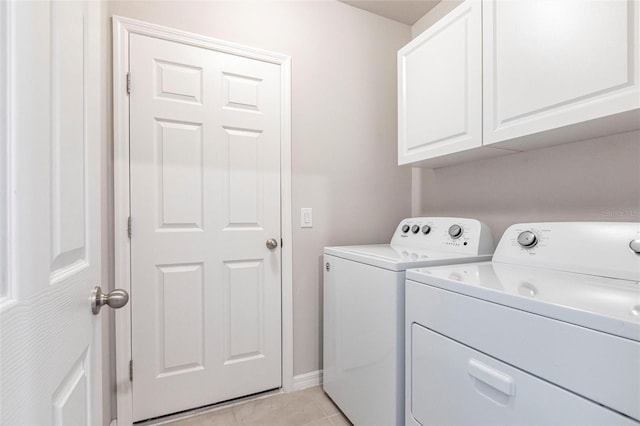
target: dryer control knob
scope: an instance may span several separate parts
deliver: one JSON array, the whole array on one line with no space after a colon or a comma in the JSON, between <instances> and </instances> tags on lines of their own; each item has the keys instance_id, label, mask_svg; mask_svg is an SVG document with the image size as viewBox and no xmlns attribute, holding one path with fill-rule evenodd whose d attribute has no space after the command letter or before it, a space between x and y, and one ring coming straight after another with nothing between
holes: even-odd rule
<instances>
[{"instance_id":1,"label":"dryer control knob","mask_svg":"<svg viewBox=\"0 0 640 426\"><path fill-rule=\"evenodd\" d=\"M422 228L422 233L425 235L429 234L431 230L431 229L429 225L424 225Z\"/></svg>"},{"instance_id":2,"label":"dryer control knob","mask_svg":"<svg viewBox=\"0 0 640 426\"><path fill-rule=\"evenodd\" d=\"M456 239L461 237L463 233L463 228L459 225L452 225L448 230L448 234L452 237L450 238Z\"/></svg>"},{"instance_id":3,"label":"dryer control knob","mask_svg":"<svg viewBox=\"0 0 640 426\"><path fill-rule=\"evenodd\" d=\"M636 240L632 240L629 244L630 249L637 254L640 254L640 239L634 239Z\"/></svg>"},{"instance_id":4,"label":"dryer control knob","mask_svg":"<svg viewBox=\"0 0 640 426\"><path fill-rule=\"evenodd\" d=\"M402 226L402 231L403 233L407 233L410 229L410 226L405 224L405 225Z\"/></svg>"},{"instance_id":5,"label":"dryer control knob","mask_svg":"<svg viewBox=\"0 0 640 426\"><path fill-rule=\"evenodd\" d=\"M419 232L420 228L420 226L418 225L413 225L413 227L411 229L412 233L417 234Z\"/></svg>"},{"instance_id":6,"label":"dryer control knob","mask_svg":"<svg viewBox=\"0 0 640 426\"><path fill-rule=\"evenodd\" d=\"M535 246L537 244L538 240L536 236L533 232L529 231L524 231L519 234L517 239L519 244L523 247L526 248L531 248Z\"/></svg>"}]
</instances>

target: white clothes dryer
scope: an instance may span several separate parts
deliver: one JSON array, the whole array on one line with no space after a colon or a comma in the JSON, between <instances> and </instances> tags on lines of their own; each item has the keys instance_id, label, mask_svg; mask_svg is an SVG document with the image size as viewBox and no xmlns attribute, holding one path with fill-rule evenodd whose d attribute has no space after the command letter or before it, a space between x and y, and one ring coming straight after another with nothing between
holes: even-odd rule
<instances>
[{"instance_id":1,"label":"white clothes dryer","mask_svg":"<svg viewBox=\"0 0 640 426\"><path fill-rule=\"evenodd\" d=\"M405 269L418 267L490 260L494 247L491 234L487 226L476 220L457 218L422 217L405 219L398 225L390 244L325 248L324 253L323 386L325 391L354 425L404 425L404 297Z\"/></svg>"},{"instance_id":2,"label":"white clothes dryer","mask_svg":"<svg viewBox=\"0 0 640 426\"><path fill-rule=\"evenodd\" d=\"M432 267L406 271L406 425L639 425L640 419L640 223L611 223L570 222L516 224L506 230L498 245L492 261L455 266Z\"/></svg>"}]
</instances>

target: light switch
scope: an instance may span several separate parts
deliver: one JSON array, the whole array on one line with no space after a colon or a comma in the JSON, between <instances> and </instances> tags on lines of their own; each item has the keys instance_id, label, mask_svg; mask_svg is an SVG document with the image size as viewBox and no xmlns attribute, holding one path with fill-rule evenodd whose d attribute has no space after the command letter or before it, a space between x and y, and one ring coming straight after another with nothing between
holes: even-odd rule
<instances>
[{"instance_id":1,"label":"light switch","mask_svg":"<svg viewBox=\"0 0 640 426\"><path fill-rule=\"evenodd\" d=\"M311 228L312 226L312 208L301 208L301 225L299 225L303 228Z\"/></svg>"}]
</instances>

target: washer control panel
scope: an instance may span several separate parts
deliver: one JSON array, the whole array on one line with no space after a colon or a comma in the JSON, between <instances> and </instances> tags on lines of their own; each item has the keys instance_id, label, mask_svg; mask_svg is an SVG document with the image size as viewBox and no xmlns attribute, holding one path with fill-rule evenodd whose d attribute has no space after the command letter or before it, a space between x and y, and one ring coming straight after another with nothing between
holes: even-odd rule
<instances>
[{"instance_id":1,"label":"washer control panel","mask_svg":"<svg viewBox=\"0 0 640 426\"><path fill-rule=\"evenodd\" d=\"M496 249L493 261L505 263L525 265L556 270L640 281L640 223L626 222L550 222L546 223L527 223L511 225L504 233Z\"/></svg>"},{"instance_id":2,"label":"washer control panel","mask_svg":"<svg viewBox=\"0 0 640 426\"><path fill-rule=\"evenodd\" d=\"M437 217L405 218L398 226L390 244L405 246L417 249L436 249L441 251L456 252L467 254L491 254L493 250L493 240L489 228L484 224L474 219Z\"/></svg>"}]
</instances>

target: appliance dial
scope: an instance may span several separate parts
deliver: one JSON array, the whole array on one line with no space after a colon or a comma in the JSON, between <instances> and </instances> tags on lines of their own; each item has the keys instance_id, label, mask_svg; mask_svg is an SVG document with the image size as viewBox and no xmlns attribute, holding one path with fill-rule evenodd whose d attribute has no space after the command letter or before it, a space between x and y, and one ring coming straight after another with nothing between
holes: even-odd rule
<instances>
[{"instance_id":1,"label":"appliance dial","mask_svg":"<svg viewBox=\"0 0 640 426\"><path fill-rule=\"evenodd\" d=\"M425 235L429 234L431 230L431 229L429 225L424 225L422 228L422 233Z\"/></svg>"},{"instance_id":2,"label":"appliance dial","mask_svg":"<svg viewBox=\"0 0 640 426\"><path fill-rule=\"evenodd\" d=\"M413 227L411 229L412 233L417 234L419 232L420 228L420 226L418 225L413 225Z\"/></svg>"},{"instance_id":3,"label":"appliance dial","mask_svg":"<svg viewBox=\"0 0 640 426\"><path fill-rule=\"evenodd\" d=\"M448 234L452 237L450 238L456 239L461 237L463 233L463 230L461 226L456 224L457 225L452 225L448 230Z\"/></svg>"},{"instance_id":4,"label":"appliance dial","mask_svg":"<svg viewBox=\"0 0 640 426\"><path fill-rule=\"evenodd\" d=\"M537 244L538 240L536 236L533 232L529 231L524 231L519 234L517 239L519 244L523 247L526 248L531 248L535 246Z\"/></svg>"},{"instance_id":5,"label":"appliance dial","mask_svg":"<svg viewBox=\"0 0 640 426\"><path fill-rule=\"evenodd\" d=\"M402 231L403 233L407 233L409 231L410 227L410 226L405 224L405 225L402 226Z\"/></svg>"},{"instance_id":6,"label":"appliance dial","mask_svg":"<svg viewBox=\"0 0 640 426\"><path fill-rule=\"evenodd\" d=\"M640 254L640 239L634 239L636 240L632 240L629 244L630 249L637 254Z\"/></svg>"}]
</instances>

